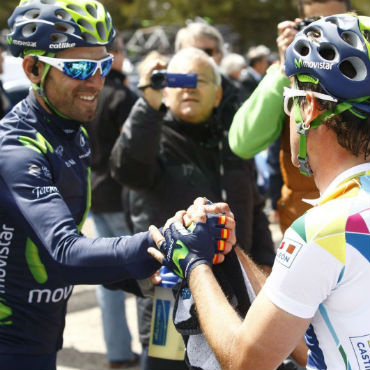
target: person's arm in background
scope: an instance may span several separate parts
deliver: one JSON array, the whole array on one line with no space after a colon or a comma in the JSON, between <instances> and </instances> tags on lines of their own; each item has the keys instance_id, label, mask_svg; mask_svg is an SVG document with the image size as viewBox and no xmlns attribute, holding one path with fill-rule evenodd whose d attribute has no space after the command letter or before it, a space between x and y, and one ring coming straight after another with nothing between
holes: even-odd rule
<instances>
[{"instance_id":1,"label":"person's arm in background","mask_svg":"<svg viewBox=\"0 0 370 370\"><path fill-rule=\"evenodd\" d=\"M289 79L280 72L278 65L274 65L269 68L266 75L261 81L250 97L243 104L236 113L229 131L229 144L232 151L238 156L246 159L251 158L258 153L265 149L278 138L281 133L284 121L283 96L283 88L290 85Z\"/></svg>"},{"instance_id":2,"label":"person's arm in background","mask_svg":"<svg viewBox=\"0 0 370 370\"><path fill-rule=\"evenodd\" d=\"M158 174L159 166L157 159L161 134L162 119L165 113L161 110L162 98L162 90L155 90L150 87L146 87L143 92L143 97L138 100L132 109L128 118L124 124L122 131L115 144L111 153L110 164L112 177L121 184L132 188L141 189L149 187L153 184ZM164 65L156 61L151 61L146 68L144 74L140 80L140 86L147 86L150 80L151 72L155 69L162 69Z\"/></svg>"},{"instance_id":3,"label":"person's arm in background","mask_svg":"<svg viewBox=\"0 0 370 370\"><path fill-rule=\"evenodd\" d=\"M285 51L297 32L294 27L297 23L290 21L285 21L278 24L278 32L277 45L279 49L280 59L280 63L275 64L270 67L266 74L252 94L239 109L235 115L229 133L229 144L233 152L241 158L251 158L266 148L271 144L280 136L284 122L283 95L284 87L290 86L290 81L286 76L284 72L285 56Z\"/></svg>"}]
</instances>

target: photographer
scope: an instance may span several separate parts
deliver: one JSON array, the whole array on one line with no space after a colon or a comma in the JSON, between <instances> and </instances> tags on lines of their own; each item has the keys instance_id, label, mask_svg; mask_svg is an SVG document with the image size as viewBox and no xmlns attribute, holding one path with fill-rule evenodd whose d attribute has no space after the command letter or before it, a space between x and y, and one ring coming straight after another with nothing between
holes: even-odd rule
<instances>
[{"instance_id":1,"label":"photographer","mask_svg":"<svg viewBox=\"0 0 370 370\"><path fill-rule=\"evenodd\" d=\"M243 158L251 158L269 146L277 139L281 137L280 162L281 173L283 178L283 185L277 208L281 229L283 233L295 219L311 207L309 204L302 202L302 198L318 198L318 191L312 179L303 178L297 169L292 166L289 142L289 122L284 112L282 98L283 88L290 86L290 81L284 72L285 52L297 33L299 28L307 23L308 19L303 23L302 19L342 13L350 10L350 4L348 0L299 0L300 19L281 22L278 26L278 33L277 44L280 56L280 63L275 64L268 69L267 73L253 93L244 103L235 116L229 132L229 143L232 150L235 154ZM277 159L274 163L279 163Z\"/></svg>"},{"instance_id":2,"label":"photographer","mask_svg":"<svg viewBox=\"0 0 370 370\"><path fill-rule=\"evenodd\" d=\"M152 224L160 224L173 214L173 210L182 209L192 200L202 195L215 202L226 198L233 210L238 223L237 238L238 244L251 255L255 262L270 268L274 258L273 246L267 220L263 212L258 212L263 206L263 201L259 195L255 182L248 178L250 162L242 160L231 153L221 127L216 118L216 110L222 97L221 78L215 63L204 51L194 48L186 48L179 51L168 64L168 79L174 73L197 74L197 85L193 88L175 88L153 89L150 80L152 71L165 68L164 63L151 60L143 69L140 85L143 89L143 97L138 100L123 127L123 131L113 147L111 161L113 178L129 188L129 203L124 209L129 210L134 232L145 230Z\"/></svg>"}]
</instances>

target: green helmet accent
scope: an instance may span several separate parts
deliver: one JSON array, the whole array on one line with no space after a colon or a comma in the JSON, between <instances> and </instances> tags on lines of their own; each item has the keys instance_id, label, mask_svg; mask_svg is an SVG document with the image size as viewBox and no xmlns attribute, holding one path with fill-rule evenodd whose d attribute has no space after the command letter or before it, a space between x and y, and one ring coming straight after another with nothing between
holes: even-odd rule
<instances>
[{"instance_id":1,"label":"green helmet accent","mask_svg":"<svg viewBox=\"0 0 370 370\"><path fill-rule=\"evenodd\" d=\"M18 7L14 11L8 22L12 32L7 37L11 53L15 56L22 56L26 50L43 50L48 53L51 52L55 53L59 51L75 47L94 46L99 46L106 45L113 41L116 35L112 20L110 15L102 4L95 0L21 0Z\"/></svg>"}]
</instances>

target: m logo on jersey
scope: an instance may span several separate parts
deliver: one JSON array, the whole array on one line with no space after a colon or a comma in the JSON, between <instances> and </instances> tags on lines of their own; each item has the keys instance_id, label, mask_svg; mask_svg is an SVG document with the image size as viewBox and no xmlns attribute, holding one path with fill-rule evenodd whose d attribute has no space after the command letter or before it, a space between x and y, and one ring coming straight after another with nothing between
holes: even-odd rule
<instances>
[{"instance_id":1,"label":"m logo on jersey","mask_svg":"<svg viewBox=\"0 0 370 370\"><path fill-rule=\"evenodd\" d=\"M350 337L350 340L358 362L358 367L361 369L370 369L370 334L366 335L357 337Z\"/></svg>"},{"instance_id":2,"label":"m logo on jersey","mask_svg":"<svg viewBox=\"0 0 370 370\"><path fill-rule=\"evenodd\" d=\"M298 254L302 247L302 244L299 243L286 238L282 242L280 246L277 251L276 258L277 261L288 268L290 268L294 260Z\"/></svg>"}]
</instances>

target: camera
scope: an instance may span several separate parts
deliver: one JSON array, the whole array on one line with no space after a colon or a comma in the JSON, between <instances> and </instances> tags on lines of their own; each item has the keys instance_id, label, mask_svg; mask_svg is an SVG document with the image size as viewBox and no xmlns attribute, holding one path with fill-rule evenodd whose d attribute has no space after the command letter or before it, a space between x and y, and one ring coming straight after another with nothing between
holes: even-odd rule
<instances>
[{"instance_id":1,"label":"camera","mask_svg":"<svg viewBox=\"0 0 370 370\"><path fill-rule=\"evenodd\" d=\"M313 22L318 20L322 17L311 17L307 18L304 18L303 20L296 24L296 26L294 28L299 31L300 31L307 26Z\"/></svg>"},{"instance_id":2,"label":"camera","mask_svg":"<svg viewBox=\"0 0 370 370\"><path fill-rule=\"evenodd\" d=\"M179 73L167 73L167 71L162 69L163 70L154 70L151 75L151 81L150 85L152 88L157 90L162 89L165 87L171 87L176 88L174 87L187 88L197 88L197 73L189 73L185 74Z\"/></svg>"}]
</instances>

